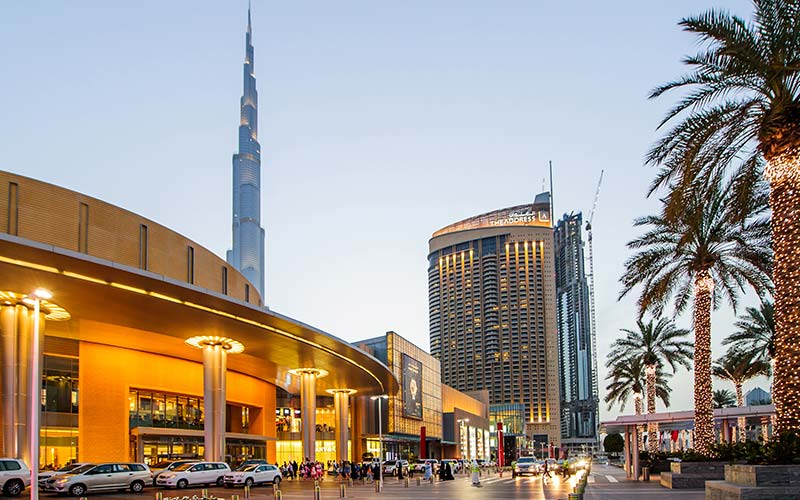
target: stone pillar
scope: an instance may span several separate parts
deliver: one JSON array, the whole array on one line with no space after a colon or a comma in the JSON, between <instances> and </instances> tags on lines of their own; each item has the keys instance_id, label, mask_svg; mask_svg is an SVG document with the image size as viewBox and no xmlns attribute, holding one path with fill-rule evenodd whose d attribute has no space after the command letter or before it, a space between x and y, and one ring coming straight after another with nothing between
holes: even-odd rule
<instances>
[{"instance_id":1,"label":"stone pillar","mask_svg":"<svg viewBox=\"0 0 800 500\"><path fill-rule=\"evenodd\" d=\"M325 376L327 372L323 370L312 368L298 368L289 372L300 377L301 409L303 460L307 459L311 461L315 461L316 447L316 382L318 378Z\"/></svg>"},{"instance_id":2,"label":"stone pillar","mask_svg":"<svg viewBox=\"0 0 800 500\"><path fill-rule=\"evenodd\" d=\"M204 457L206 461L223 461L225 456L225 430L227 359L227 354L237 354L244 351L244 346L239 342L228 338L215 336L198 336L187 339L185 343L191 346L202 350L204 395Z\"/></svg>"},{"instance_id":3,"label":"stone pillar","mask_svg":"<svg viewBox=\"0 0 800 500\"><path fill-rule=\"evenodd\" d=\"M639 426L634 426L633 431L634 436L633 443L633 456L632 458L633 468L632 472L634 481L639 481L640 470L639 467L639 455L640 451L639 440Z\"/></svg>"},{"instance_id":4,"label":"stone pillar","mask_svg":"<svg viewBox=\"0 0 800 500\"><path fill-rule=\"evenodd\" d=\"M219 345L205 345L203 349L204 389L204 458L208 461L220 461L224 459L225 451L225 420L226 386L227 352Z\"/></svg>"},{"instance_id":5,"label":"stone pillar","mask_svg":"<svg viewBox=\"0 0 800 500\"><path fill-rule=\"evenodd\" d=\"M339 463L350 459L348 452L348 447L349 433L348 429L349 423L349 396L355 393L355 390L347 389L335 389L326 391L332 394L334 398L335 422L336 459Z\"/></svg>"},{"instance_id":6,"label":"stone pillar","mask_svg":"<svg viewBox=\"0 0 800 500\"><path fill-rule=\"evenodd\" d=\"M626 478L631 478L632 475L631 470L631 432L629 426L625 426L624 435L624 469L626 473Z\"/></svg>"},{"instance_id":7,"label":"stone pillar","mask_svg":"<svg viewBox=\"0 0 800 500\"><path fill-rule=\"evenodd\" d=\"M19 457L32 467L28 423L30 418L31 402L29 398L31 383L29 371L32 367L32 335L34 312L24 305L16 304L0 305L0 390L0 404L2 408L2 446L0 456ZM44 324L43 314L39 314L40 323L39 342L43 338Z\"/></svg>"}]
</instances>

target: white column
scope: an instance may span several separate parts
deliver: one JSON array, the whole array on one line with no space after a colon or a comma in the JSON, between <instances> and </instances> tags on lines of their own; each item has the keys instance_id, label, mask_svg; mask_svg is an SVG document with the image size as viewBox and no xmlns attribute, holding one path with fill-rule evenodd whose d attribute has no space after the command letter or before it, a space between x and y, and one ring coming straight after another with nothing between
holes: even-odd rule
<instances>
[{"instance_id":1,"label":"white column","mask_svg":"<svg viewBox=\"0 0 800 500\"><path fill-rule=\"evenodd\" d=\"M40 424L41 404L40 400L42 375L41 374L41 327L43 322L40 313L40 300L36 298L34 302L33 325L31 340L30 364L31 368L29 396L29 412L27 421L29 434L29 465L31 473L31 484L30 488L31 500L39 500L38 480L40 441Z\"/></svg>"},{"instance_id":2,"label":"white column","mask_svg":"<svg viewBox=\"0 0 800 500\"><path fill-rule=\"evenodd\" d=\"M336 458L338 462L349 460L348 450L349 430L348 432L349 418L349 396L356 391L348 389L334 389L326 392L333 394L334 399L335 419L336 423L335 428Z\"/></svg>"},{"instance_id":3,"label":"white column","mask_svg":"<svg viewBox=\"0 0 800 500\"><path fill-rule=\"evenodd\" d=\"M303 459L315 461L316 445L316 384L317 374L315 370L304 370L300 373L301 379L301 411L302 433Z\"/></svg>"},{"instance_id":4,"label":"white column","mask_svg":"<svg viewBox=\"0 0 800 500\"><path fill-rule=\"evenodd\" d=\"M227 353L223 345L217 344L209 344L202 347L203 357L204 384L204 458L208 461L223 461L225 453L225 422Z\"/></svg>"},{"instance_id":5,"label":"white column","mask_svg":"<svg viewBox=\"0 0 800 500\"><path fill-rule=\"evenodd\" d=\"M633 463L633 470L632 472L634 481L639 481L639 476L640 472L639 467L639 455L640 451L639 440L639 427L637 424L633 429L634 440L632 461Z\"/></svg>"},{"instance_id":6,"label":"white column","mask_svg":"<svg viewBox=\"0 0 800 500\"><path fill-rule=\"evenodd\" d=\"M624 469L626 473L626 477L629 478L631 477L631 434L629 426L625 426L624 431Z\"/></svg>"}]
</instances>

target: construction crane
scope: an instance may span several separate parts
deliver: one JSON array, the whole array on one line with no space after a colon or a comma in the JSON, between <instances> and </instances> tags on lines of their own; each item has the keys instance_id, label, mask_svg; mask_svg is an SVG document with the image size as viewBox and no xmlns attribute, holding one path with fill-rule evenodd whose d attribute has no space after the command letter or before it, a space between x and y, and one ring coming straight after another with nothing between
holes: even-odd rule
<instances>
[{"instance_id":1,"label":"construction crane","mask_svg":"<svg viewBox=\"0 0 800 500\"><path fill-rule=\"evenodd\" d=\"M596 312L595 299L594 264L593 259L592 224L593 218L595 214L599 198L603 177L604 170L601 171L592 207L588 215L586 226L589 255L589 281L590 315L590 330L592 353L593 360L592 365L592 371L593 387L597 405L599 405L599 392L598 381L597 358L596 335L596 325L595 312ZM599 423L596 419L600 414L596 414L595 427L596 434L599 440Z\"/></svg>"}]
</instances>

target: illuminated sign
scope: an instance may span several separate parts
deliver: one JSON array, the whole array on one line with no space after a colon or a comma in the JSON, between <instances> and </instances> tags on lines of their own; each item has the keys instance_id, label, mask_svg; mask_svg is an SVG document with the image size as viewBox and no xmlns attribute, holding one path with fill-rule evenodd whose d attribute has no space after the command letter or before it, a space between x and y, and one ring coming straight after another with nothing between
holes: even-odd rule
<instances>
[{"instance_id":1,"label":"illuminated sign","mask_svg":"<svg viewBox=\"0 0 800 500\"><path fill-rule=\"evenodd\" d=\"M506 214L501 218L489 221L489 224L493 226L502 226L518 224L523 224L535 222L547 222L550 220L548 211L535 211L531 208L526 208L528 209L519 210Z\"/></svg>"},{"instance_id":2,"label":"illuminated sign","mask_svg":"<svg viewBox=\"0 0 800 500\"><path fill-rule=\"evenodd\" d=\"M403 415L406 417L423 419L422 393L422 363L403 353L402 359L403 409Z\"/></svg>"}]
</instances>

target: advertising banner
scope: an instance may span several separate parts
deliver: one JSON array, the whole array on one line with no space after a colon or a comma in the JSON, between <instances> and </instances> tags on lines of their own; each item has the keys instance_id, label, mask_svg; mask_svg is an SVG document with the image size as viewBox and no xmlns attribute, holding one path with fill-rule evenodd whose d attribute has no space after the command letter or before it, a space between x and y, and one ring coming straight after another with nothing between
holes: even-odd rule
<instances>
[{"instance_id":1,"label":"advertising banner","mask_svg":"<svg viewBox=\"0 0 800 500\"><path fill-rule=\"evenodd\" d=\"M403 353L402 359L403 409L403 416L412 418L423 419L422 394L422 364L417 360Z\"/></svg>"}]
</instances>

